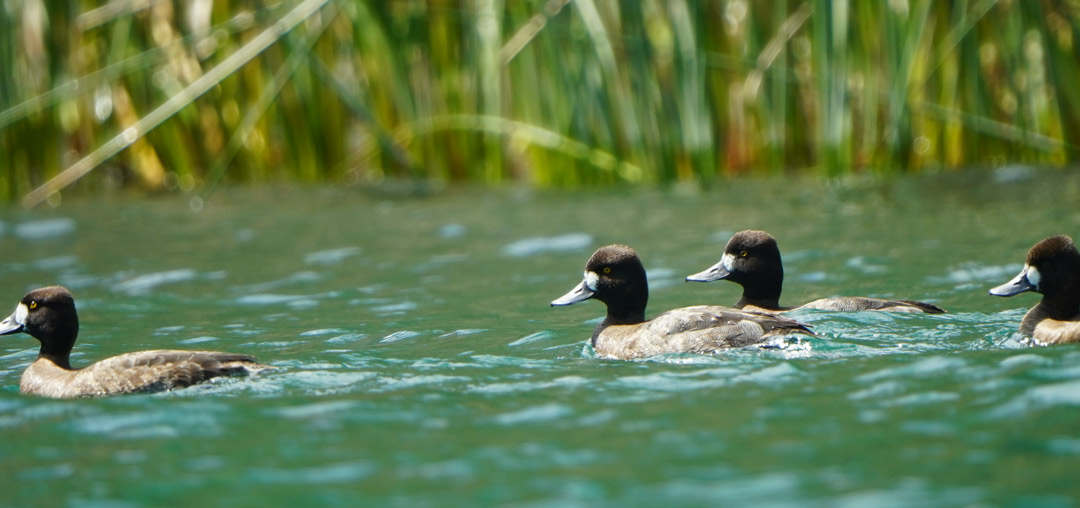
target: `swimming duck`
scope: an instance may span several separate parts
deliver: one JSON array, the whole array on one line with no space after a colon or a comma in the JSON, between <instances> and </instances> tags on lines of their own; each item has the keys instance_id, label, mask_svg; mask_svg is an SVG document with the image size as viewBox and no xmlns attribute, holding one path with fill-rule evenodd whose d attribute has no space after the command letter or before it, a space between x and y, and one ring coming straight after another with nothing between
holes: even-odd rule
<instances>
[{"instance_id":1,"label":"swimming duck","mask_svg":"<svg viewBox=\"0 0 1080 508\"><path fill-rule=\"evenodd\" d=\"M598 249L587 262L582 282L565 295L551 302L552 306L570 305L589 299L597 299L607 305L607 316L595 329L591 338L594 349L599 356L617 359L633 359L668 353L714 353L720 350L762 343L772 336L799 333L813 335L807 326L795 320L765 313L748 312L719 306L697 306L674 309L649 320L644 319L648 296L648 288L645 269L636 252L628 246L610 245Z\"/></svg>"},{"instance_id":2,"label":"swimming duck","mask_svg":"<svg viewBox=\"0 0 1080 508\"><path fill-rule=\"evenodd\" d=\"M799 309L815 309L831 311L855 311L872 310L917 313L942 313L946 311L935 305L923 302L904 300L890 300L862 297L839 297L819 299L797 307L786 307L779 304L783 281L783 267L776 239L766 232L755 230L746 230L737 233L729 240L720 261L706 270L686 277L687 281L707 282L724 279L734 282L743 287L743 294L740 300L735 304L735 308L775 312L784 312Z\"/></svg>"},{"instance_id":3,"label":"swimming duck","mask_svg":"<svg viewBox=\"0 0 1080 508\"><path fill-rule=\"evenodd\" d=\"M1069 236L1059 235L1047 238L1039 242L1029 250L1023 270L1009 282L989 290L990 295L1006 297L1029 291L1040 293L1043 297L1041 302L1027 312L1020 325L1020 332L1043 344L1051 344L1080 342L1080 253Z\"/></svg>"},{"instance_id":4,"label":"swimming duck","mask_svg":"<svg viewBox=\"0 0 1080 508\"><path fill-rule=\"evenodd\" d=\"M81 369L71 368L69 357L78 333L78 321L73 295L65 288L58 285L34 290L24 296L12 314L0 323L0 335L24 332L36 338L41 344L38 356L26 369L21 378L20 391L25 394L55 398L91 397L129 393L164 391L188 386L219 376L256 371L272 367L257 363L253 357L247 355L206 351L154 350L123 354L103 360Z\"/></svg>"}]
</instances>

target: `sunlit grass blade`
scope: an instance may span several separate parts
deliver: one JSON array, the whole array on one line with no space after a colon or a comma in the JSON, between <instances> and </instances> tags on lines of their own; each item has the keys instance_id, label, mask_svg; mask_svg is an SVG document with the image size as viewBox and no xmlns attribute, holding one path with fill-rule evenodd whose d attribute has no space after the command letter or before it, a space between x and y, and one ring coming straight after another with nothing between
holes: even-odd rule
<instances>
[{"instance_id":1,"label":"sunlit grass blade","mask_svg":"<svg viewBox=\"0 0 1080 508\"><path fill-rule=\"evenodd\" d=\"M283 35L316 12L330 0L307 0L250 41L242 48L196 80L179 93L95 150L46 183L26 195L22 201L23 206L30 207L37 205L49 196L76 181L101 163L132 144L217 84L278 40Z\"/></svg>"},{"instance_id":2,"label":"sunlit grass blade","mask_svg":"<svg viewBox=\"0 0 1080 508\"><path fill-rule=\"evenodd\" d=\"M319 39L338 13L337 4L331 3L325 13L325 19L320 20L321 26L317 31L306 33L302 40L289 45L292 51L284 63L276 72L268 85L249 108L241 122L234 132L224 150L216 160L208 172L203 193L204 198L210 194L222 179L229 164L243 146L244 142L254 129L257 122L265 113L293 73L312 57L310 51L315 42Z\"/></svg>"}]
</instances>

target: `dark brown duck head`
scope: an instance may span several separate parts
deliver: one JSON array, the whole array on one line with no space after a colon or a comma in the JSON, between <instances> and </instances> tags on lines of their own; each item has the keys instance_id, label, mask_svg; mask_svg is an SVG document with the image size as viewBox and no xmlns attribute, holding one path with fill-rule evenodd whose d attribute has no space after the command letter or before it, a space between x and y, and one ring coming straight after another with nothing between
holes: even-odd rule
<instances>
[{"instance_id":1,"label":"dark brown duck head","mask_svg":"<svg viewBox=\"0 0 1080 508\"><path fill-rule=\"evenodd\" d=\"M1080 307L1080 253L1069 236L1058 235L1044 239L1031 248L1027 255L1025 266L1019 274L1008 282L990 290L988 294L1006 297L1029 291L1043 294L1043 304L1048 306L1053 318L1066 318L1076 314Z\"/></svg>"},{"instance_id":2,"label":"dark brown duck head","mask_svg":"<svg viewBox=\"0 0 1080 508\"><path fill-rule=\"evenodd\" d=\"M775 238L765 231L753 230L745 230L737 233L730 239L719 262L704 271L688 276L686 281L708 282L719 280L728 280L736 283L743 287L743 297L735 307L741 307L750 304L766 308L779 308L779 300L782 289L784 275L780 252Z\"/></svg>"},{"instance_id":3,"label":"dark brown duck head","mask_svg":"<svg viewBox=\"0 0 1080 508\"><path fill-rule=\"evenodd\" d=\"M648 287L645 269L637 254L632 248L622 245L609 245L599 249L591 256L586 265L583 280L573 289L563 296L551 302L552 306L570 305L589 299L595 299L607 304L607 317L600 327L605 327L609 325L635 324L645 322L645 310L648 299Z\"/></svg>"},{"instance_id":4,"label":"dark brown duck head","mask_svg":"<svg viewBox=\"0 0 1080 508\"><path fill-rule=\"evenodd\" d=\"M13 313L0 323L0 335L5 335L24 332L36 338L41 344L39 356L48 358L61 367L70 368L69 357L77 337L79 326L73 295L63 286L51 286L33 290L24 296Z\"/></svg>"}]
</instances>

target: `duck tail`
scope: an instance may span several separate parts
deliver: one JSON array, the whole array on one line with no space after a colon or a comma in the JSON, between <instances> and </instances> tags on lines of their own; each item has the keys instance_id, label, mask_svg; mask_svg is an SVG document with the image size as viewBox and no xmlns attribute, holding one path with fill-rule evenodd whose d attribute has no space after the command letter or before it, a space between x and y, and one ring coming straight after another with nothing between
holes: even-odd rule
<instances>
[{"instance_id":1,"label":"duck tail","mask_svg":"<svg viewBox=\"0 0 1080 508\"><path fill-rule=\"evenodd\" d=\"M924 302L916 301L905 300L901 300L901 303L917 308L928 314L938 314L947 313L944 309L936 305Z\"/></svg>"}]
</instances>

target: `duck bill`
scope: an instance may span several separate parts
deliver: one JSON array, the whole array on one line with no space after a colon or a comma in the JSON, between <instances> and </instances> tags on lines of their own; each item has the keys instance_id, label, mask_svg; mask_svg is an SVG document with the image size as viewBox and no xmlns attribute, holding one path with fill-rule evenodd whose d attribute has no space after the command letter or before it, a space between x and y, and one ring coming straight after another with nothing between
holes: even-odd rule
<instances>
[{"instance_id":1,"label":"duck bill","mask_svg":"<svg viewBox=\"0 0 1080 508\"><path fill-rule=\"evenodd\" d=\"M20 304L20 308L1 322L0 323L0 335L7 335L17 333L23 331L24 326L20 317L22 307Z\"/></svg>"},{"instance_id":2,"label":"duck bill","mask_svg":"<svg viewBox=\"0 0 1080 508\"><path fill-rule=\"evenodd\" d=\"M724 266L726 260L722 260L709 268L703 271L686 277L686 281L703 282L708 282L725 279L730 276L732 272Z\"/></svg>"},{"instance_id":3,"label":"duck bill","mask_svg":"<svg viewBox=\"0 0 1080 508\"><path fill-rule=\"evenodd\" d=\"M580 283L569 292L550 303L551 306L562 306L574 304L591 298L595 295L595 291L590 288L587 280L584 280Z\"/></svg>"},{"instance_id":4,"label":"duck bill","mask_svg":"<svg viewBox=\"0 0 1080 508\"><path fill-rule=\"evenodd\" d=\"M1002 285L996 287L989 290L990 295L1005 297L1011 296L1036 289L1035 285L1030 282L1027 274L1028 270L1026 268L1018 274L1018 275L1008 282Z\"/></svg>"}]
</instances>

